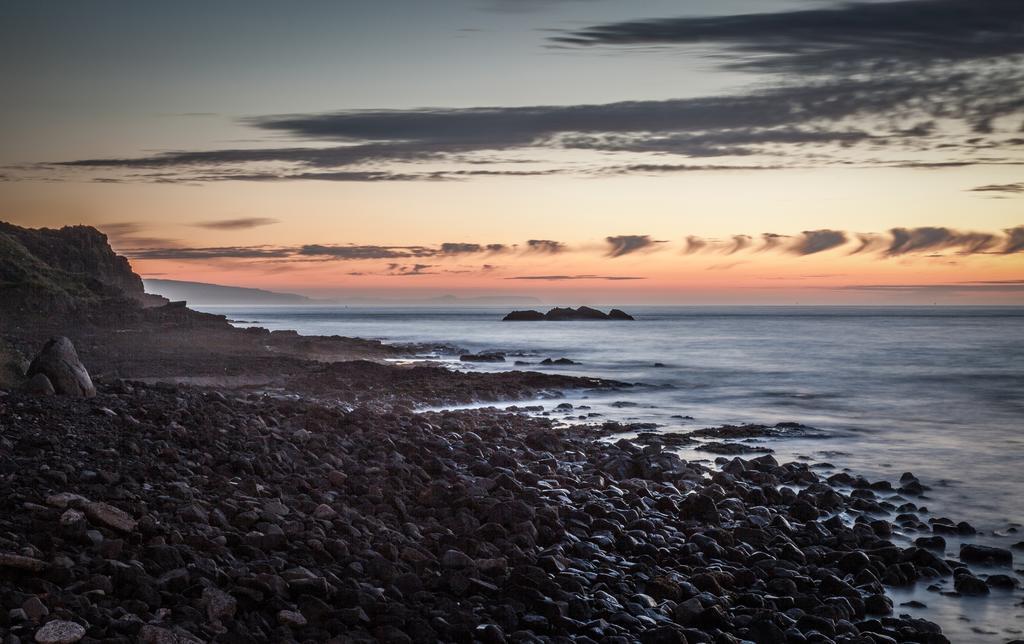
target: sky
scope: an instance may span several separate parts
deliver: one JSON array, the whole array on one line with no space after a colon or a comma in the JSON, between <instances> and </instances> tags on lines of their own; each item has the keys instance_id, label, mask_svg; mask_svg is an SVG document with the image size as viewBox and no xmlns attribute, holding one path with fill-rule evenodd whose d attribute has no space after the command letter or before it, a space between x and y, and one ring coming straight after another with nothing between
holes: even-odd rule
<instances>
[{"instance_id":1,"label":"sky","mask_svg":"<svg viewBox=\"0 0 1024 644\"><path fill-rule=\"evenodd\" d=\"M1016 0L645 0L353 0L174 2L4 0L0 8L0 220L30 226L96 225L144 277L210 282L335 298L527 295L555 304L1024 304L1024 4Z\"/></svg>"}]
</instances>

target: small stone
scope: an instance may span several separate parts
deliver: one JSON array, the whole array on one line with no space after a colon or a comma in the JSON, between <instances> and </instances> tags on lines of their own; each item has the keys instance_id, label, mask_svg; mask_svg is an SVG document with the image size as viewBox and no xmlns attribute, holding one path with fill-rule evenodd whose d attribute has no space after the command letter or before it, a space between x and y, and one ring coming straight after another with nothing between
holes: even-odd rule
<instances>
[{"instance_id":1,"label":"small stone","mask_svg":"<svg viewBox=\"0 0 1024 644\"><path fill-rule=\"evenodd\" d=\"M229 594L216 588L208 587L204 589L202 596L206 609L208 619L212 622L220 622L232 618L235 614L237 607L237 601Z\"/></svg>"},{"instance_id":2,"label":"small stone","mask_svg":"<svg viewBox=\"0 0 1024 644\"><path fill-rule=\"evenodd\" d=\"M330 506L326 504L319 504L313 513L314 518L324 520L333 519L338 513Z\"/></svg>"},{"instance_id":3,"label":"small stone","mask_svg":"<svg viewBox=\"0 0 1024 644\"><path fill-rule=\"evenodd\" d=\"M61 516L59 521L60 529L64 534L74 536L80 536L86 531L88 524L84 513L74 509L67 509Z\"/></svg>"},{"instance_id":4,"label":"small stone","mask_svg":"<svg viewBox=\"0 0 1024 644\"><path fill-rule=\"evenodd\" d=\"M36 622L40 621L49 614L49 610L47 608L38 597L32 596L24 602L21 607L29 619Z\"/></svg>"},{"instance_id":5,"label":"small stone","mask_svg":"<svg viewBox=\"0 0 1024 644\"><path fill-rule=\"evenodd\" d=\"M282 610L277 613L278 622L284 625L299 627L305 626L307 624L307 620L299 611Z\"/></svg>"},{"instance_id":6,"label":"small stone","mask_svg":"<svg viewBox=\"0 0 1024 644\"><path fill-rule=\"evenodd\" d=\"M442 567L448 569L459 569L472 567L475 563L469 556L458 550L450 549L442 555L441 562Z\"/></svg>"},{"instance_id":7,"label":"small stone","mask_svg":"<svg viewBox=\"0 0 1024 644\"><path fill-rule=\"evenodd\" d=\"M84 627L74 622L61 620L54 620L41 627L35 634L34 640L40 644L72 644L79 641L85 636L86 632Z\"/></svg>"},{"instance_id":8,"label":"small stone","mask_svg":"<svg viewBox=\"0 0 1024 644\"><path fill-rule=\"evenodd\" d=\"M67 492L63 492L47 496L45 501L47 505L61 509L69 507L76 507L85 504L88 500L84 497L78 494Z\"/></svg>"},{"instance_id":9,"label":"small stone","mask_svg":"<svg viewBox=\"0 0 1024 644\"><path fill-rule=\"evenodd\" d=\"M100 502L91 502L85 504L85 513L89 520L115 530L122 532L132 532L136 528L137 522L128 514L122 510L108 504Z\"/></svg>"},{"instance_id":10,"label":"small stone","mask_svg":"<svg viewBox=\"0 0 1024 644\"><path fill-rule=\"evenodd\" d=\"M332 486L337 487L342 487L345 483L347 479L347 475L340 471L336 470L332 470L328 475L328 480Z\"/></svg>"}]
</instances>

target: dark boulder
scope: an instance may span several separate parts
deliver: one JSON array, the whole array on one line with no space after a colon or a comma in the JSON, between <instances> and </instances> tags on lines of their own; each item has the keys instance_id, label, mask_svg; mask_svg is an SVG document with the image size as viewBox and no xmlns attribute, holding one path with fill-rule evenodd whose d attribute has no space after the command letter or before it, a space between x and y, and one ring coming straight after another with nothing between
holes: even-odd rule
<instances>
[{"instance_id":1,"label":"dark boulder","mask_svg":"<svg viewBox=\"0 0 1024 644\"><path fill-rule=\"evenodd\" d=\"M68 338L61 336L50 339L30 365L26 375L31 378L38 374L46 376L52 385L55 393L75 397L93 397L97 392L87 371L80 361L72 343Z\"/></svg>"},{"instance_id":2,"label":"dark boulder","mask_svg":"<svg viewBox=\"0 0 1024 644\"><path fill-rule=\"evenodd\" d=\"M973 544L962 544L960 550L960 560L966 563L991 564L994 565L1012 565L1013 561L1013 554L1008 550L1000 548Z\"/></svg>"},{"instance_id":3,"label":"dark boulder","mask_svg":"<svg viewBox=\"0 0 1024 644\"><path fill-rule=\"evenodd\" d=\"M625 312L620 309L612 309L608 314L608 319L614 320L633 321L636 319L629 314Z\"/></svg>"}]
</instances>

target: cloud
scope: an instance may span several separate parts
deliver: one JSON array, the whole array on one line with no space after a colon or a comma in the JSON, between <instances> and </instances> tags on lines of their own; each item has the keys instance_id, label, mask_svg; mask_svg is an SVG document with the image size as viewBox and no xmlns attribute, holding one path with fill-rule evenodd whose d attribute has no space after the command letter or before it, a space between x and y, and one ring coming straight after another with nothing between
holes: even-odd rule
<instances>
[{"instance_id":1,"label":"cloud","mask_svg":"<svg viewBox=\"0 0 1024 644\"><path fill-rule=\"evenodd\" d=\"M903 228L894 228L890 230L891 242L885 254L892 256L953 248L958 248L962 254L973 254L988 251L999 242L995 235L985 233L959 232L942 227L920 227L911 229Z\"/></svg>"},{"instance_id":2,"label":"cloud","mask_svg":"<svg viewBox=\"0 0 1024 644\"><path fill-rule=\"evenodd\" d=\"M237 259L242 258L256 259L279 258L289 257L292 253L291 249L267 247L236 247L173 248L146 248L122 250L121 253L130 259L161 260L187 260Z\"/></svg>"},{"instance_id":3,"label":"cloud","mask_svg":"<svg viewBox=\"0 0 1024 644\"><path fill-rule=\"evenodd\" d=\"M708 247L708 242L700 237L691 235L686 238L686 245L684 251L685 254L692 254L700 251Z\"/></svg>"},{"instance_id":4,"label":"cloud","mask_svg":"<svg viewBox=\"0 0 1024 644\"><path fill-rule=\"evenodd\" d=\"M641 280L646 278L642 277L628 276L581 275L542 275L538 276L520 276L504 278L510 280L550 281L590 280L621 281Z\"/></svg>"},{"instance_id":5,"label":"cloud","mask_svg":"<svg viewBox=\"0 0 1024 644\"><path fill-rule=\"evenodd\" d=\"M439 253L443 255L473 254L480 253L501 253L509 251L509 247L503 244L491 244L483 245L475 243L463 243L447 242L440 245Z\"/></svg>"},{"instance_id":6,"label":"cloud","mask_svg":"<svg viewBox=\"0 0 1024 644\"><path fill-rule=\"evenodd\" d=\"M556 254L566 251L566 246L562 243L557 241L544 239L531 239L526 242L527 247L527 251L532 252L546 254Z\"/></svg>"},{"instance_id":7,"label":"cloud","mask_svg":"<svg viewBox=\"0 0 1024 644\"><path fill-rule=\"evenodd\" d=\"M248 218L243 218L219 220L200 222L192 225L198 227L216 230L236 230L247 229L275 224L280 222L276 219L261 217L250 217Z\"/></svg>"},{"instance_id":8,"label":"cloud","mask_svg":"<svg viewBox=\"0 0 1024 644\"><path fill-rule=\"evenodd\" d=\"M168 151L155 154L69 160L35 166L36 170L59 174L104 171L102 180L197 184L220 181L278 182L283 181L375 182L452 181L491 177L535 177L566 174L579 176L780 169L831 166L947 169L982 164L1021 164L1017 127L1024 110L1024 4L1019 0L888 0L773 12L624 21L559 32L552 40L560 47L696 47L717 64L763 75L745 90L700 97L595 104L343 110L319 113L254 116L241 121L273 141L284 135L302 143L258 147ZM593 151L602 165L552 160L509 169L498 166L498 152L519 151ZM853 147L887 154L871 158L847 152ZM504 0L503 6L538 4L545 0ZM996 150L984 158L974 154L980 150ZM1012 126L1014 138L999 138ZM685 159L705 159L709 162L681 163Z\"/></svg>"},{"instance_id":9,"label":"cloud","mask_svg":"<svg viewBox=\"0 0 1024 644\"><path fill-rule=\"evenodd\" d=\"M1024 29L1024 6L1017 0L892 0L885 2L862 2L841 4L837 7L721 16L675 18L609 23L563 33L552 38L554 42L569 46L622 45L700 45L717 44L733 54L730 66L748 69L820 73L824 69L912 62L918 64L984 59L1015 55L1024 52L1024 40L1019 36Z\"/></svg>"},{"instance_id":10,"label":"cloud","mask_svg":"<svg viewBox=\"0 0 1024 644\"><path fill-rule=\"evenodd\" d=\"M610 248L608 249L607 256L615 258L646 249L648 250L652 249L657 245L665 242L651 239L649 235L621 235L617 236L609 236L605 238Z\"/></svg>"},{"instance_id":11,"label":"cloud","mask_svg":"<svg viewBox=\"0 0 1024 644\"><path fill-rule=\"evenodd\" d=\"M120 237L131 236L143 230L145 226L138 222L119 222L115 223L108 223L96 225L98 229L109 237Z\"/></svg>"},{"instance_id":12,"label":"cloud","mask_svg":"<svg viewBox=\"0 0 1024 644\"><path fill-rule=\"evenodd\" d=\"M729 262L720 264L711 265L704 270L714 271L721 270L729 270L737 266L747 263L746 261L737 261L733 262Z\"/></svg>"},{"instance_id":13,"label":"cloud","mask_svg":"<svg viewBox=\"0 0 1024 644\"><path fill-rule=\"evenodd\" d=\"M1002 252L1006 254L1010 254L1020 252L1024 252L1024 226L1018 226L1004 231L1006 235L1006 240Z\"/></svg>"},{"instance_id":14,"label":"cloud","mask_svg":"<svg viewBox=\"0 0 1024 644\"><path fill-rule=\"evenodd\" d=\"M43 164L42 169L152 171L124 176L122 180L197 183L216 181L263 182L309 180L344 182L439 181L495 176L542 176L554 174L595 174L591 166L572 166L520 169L419 169L422 162L475 164L502 150L584 150L633 156L634 162L614 164L595 172L609 174L760 170L848 164L842 152L851 145L874 145L918 155L945 149L952 159L912 158L897 164L885 159L860 163L884 167L959 167L982 162L964 155L983 143L970 143L958 125L988 121L1024 111L1024 99L1012 89L1024 83L1024 67L996 68L989 72L965 73L875 74L775 86L771 89L696 98L553 106L365 110L246 119L247 124L270 133L334 143L324 147L285 147L166 152L142 157L94 158ZM690 158L759 157L758 162L691 164L650 161L651 154ZM902 122L949 121L945 129L901 126ZM984 160L988 163L1021 162L1005 155ZM387 169L367 168L367 164L388 164Z\"/></svg>"},{"instance_id":15,"label":"cloud","mask_svg":"<svg viewBox=\"0 0 1024 644\"><path fill-rule=\"evenodd\" d=\"M820 230L804 231L794 244L789 247L790 252L800 255L809 255L829 250L844 245L848 240L846 232L824 229Z\"/></svg>"},{"instance_id":16,"label":"cloud","mask_svg":"<svg viewBox=\"0 0 1024 644\"><path fill-rule=\"evenodd\" d=\"M619 166L609 166L600 171L605 174L638 174L655 175L671 173L694 172L744 171L776 170L789 168L794 169L799 166L788 166L779 164L745 165L705 164L701 165L691 164L658 164L644 163Z\"/></svg>"},{"instance_id":17,"label":"cloud","mask_svg":"<svg viewBox=\"0 0 1024 644\"><path fill-rule=\"evenodd\" d=\"M992 184L979 186L968 190L971 192L988 193L992 193L1009 195L1024 194L1024 181L1019 183L1001 184Z\"/></svg>"},{"instance_id":18,"label":"cloud","mask_svg":"<svg viewBox=\"0 0 1024 644\"><path fill-rule=\"evenodd\" d=\"M341 246L314 244L308 244L300 247L297 251L297 255L325 257L341 260L394 259L405 258L431 257L438 254L438 250L422 246L404 246L348 245Z\"/></svg>"},{"instance_id":19,"label":"cloud","mask_svg":"<svg viewBox=\"0 0 1024 644\"><path fill-rule=\"evenodd\" d=\"M761 235L763 243L759 251L769 251L778 248L791 238L791 236L772 233L764 233ZM689 246L689 239L688 241L688 248Z\"/></svg>"},{"instance_id":20,"label":"cloud","mask_svg":"<svg viewBox=\"0 0 1024 644\"><path fill-rule=\"evenodd\" d=\"M984 254L997 252L1006 254L1024 251L1024 226L1004 230L1002 234L955 230L943 227L892 228L886 234L853 232L825 229L804 231L795 238L770 232L761 235L762 243L755 247L754 238L748 235L734 235L728 240L705 239L698 236L686 237L683 254L707 253L730 255L750 250L758 252L784 252L801 256L815 254L847 246L852 241L856 245L848 254L876 254L885 257L894 257L906 255L923 255L944 250L952 250L960 255Z\"/></svg>"},{"instance_id":21,"label":"cloud","mask_svg":"<svg viewBox=\"0 0 1024 644\"><path fill-rule=\"evenodd\" d=\"M387 266L388 271L386 275L397 276L412 276L432 274L437 273L426 270L433 267L433 265L425 264L399 265L401 264L392 263Z\"/></svg>"}]
</instances>

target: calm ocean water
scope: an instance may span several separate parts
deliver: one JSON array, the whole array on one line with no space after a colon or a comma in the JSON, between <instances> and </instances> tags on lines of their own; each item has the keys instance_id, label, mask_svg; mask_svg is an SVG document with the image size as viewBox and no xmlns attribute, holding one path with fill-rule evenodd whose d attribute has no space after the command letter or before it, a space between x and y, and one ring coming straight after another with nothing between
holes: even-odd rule
<instances>
[{"instance_id":1,"label":"calm ocean water","mask_svg":"<svg viewBox=\"0 0 1024 644\"><path fill-rule=\"evenodd\" d=\"M272 329L293 329L303 334L358 336L398 343L448 343L472 352L503 351L511 355L505 365L465 365L452 355L436 356L460 368L483 370L513 369L512 361L567 357L580 365L528 368L622 380L649 385L634 391L568 401L588 405L605 419L658 423L661 431L679 431L726 423L794 421L818 428L825 438L768 441L780 461L799 458L893 480L910 470L933 489L925 502L933 515L968 521L985 533L974 541L1007 547L1024 539L1024 532L1014 532L1024 520L1024 308L882 307L627 307L639 319L635 322L501 323L505 308L454 309L278 307L204 307L208 311ZM900 602L912 597L930 605L927 610L897 609L940 622L952 641L1006 641L1017 638L1024 627L1020 593L997 593L985 599L950 599L920 588L893 593ZM708 453L686 453L687 458L709 458ZM949 556L954 557L959 544L950 541ZM612 406L619 400L636 406ZM1016 568L1024 567L1018 550Z\"/></svg>"}]
</instances>

